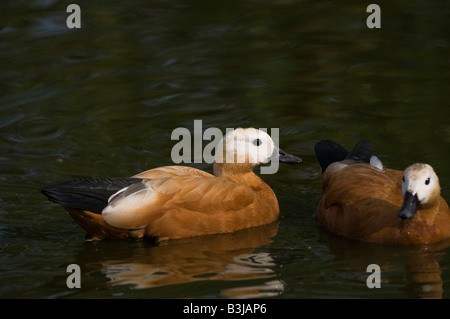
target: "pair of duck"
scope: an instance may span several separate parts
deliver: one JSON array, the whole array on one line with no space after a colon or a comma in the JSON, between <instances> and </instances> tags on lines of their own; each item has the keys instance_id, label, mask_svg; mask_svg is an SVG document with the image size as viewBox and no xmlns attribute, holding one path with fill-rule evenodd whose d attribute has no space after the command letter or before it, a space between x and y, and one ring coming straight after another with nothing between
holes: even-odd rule
<instances>
[{"instance_id":1,"label":"pair of duck","mask_svg":"<svg viewBox=\"0 0 450 319\"><path fill-rule=\"evenodd\" d=\"M273 222L279 217L279 207L276 195L270 187L252 171L256 166L277 159L280 163L297 164L302 160L279 149L267 133L253 128L233 130L222 139L219 149L224 151L220 160L216 160L213 167L214 175L191 167L181 166L165 166L146 171L129 178L94 178L73 180L61 184L44 187L42 191L51 201L61 204L92 239L136 239L151 238L157 241L223 233L228 233ZM450 237L450 209L440 194L439 179L429 164L413 164L403 171L384 168L378 158L373 156L370 141L360 141L350 153L334 141L324 140L315 144L315 152L321 168L323 183L323 193L317 208L317 218L322 225L330 231L349 238L378 243L403 245L432 243ZM236 158L246 160L236 162Z\"/></svg>"}]
</instances>

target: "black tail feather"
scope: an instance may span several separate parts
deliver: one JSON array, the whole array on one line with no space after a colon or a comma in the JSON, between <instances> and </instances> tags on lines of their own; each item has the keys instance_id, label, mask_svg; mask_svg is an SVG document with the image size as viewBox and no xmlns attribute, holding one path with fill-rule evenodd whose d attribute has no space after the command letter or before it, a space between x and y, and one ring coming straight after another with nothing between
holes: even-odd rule
<instances>
[{"instance_id":1,"label":"black tail feather","mask_svg":"<svg viewBox=\"0 0 450 319\"><path fill-rule=\"evenodd\" d=\"M143 180L139 178L87 178L73 180L60 184L47 186L41 189L42 193L47 196L49 200L64 206L76 209L87 210L96 213L101 214L102 210L107 206L109 197L121 189Z\"/></svg>"}]
</instances>

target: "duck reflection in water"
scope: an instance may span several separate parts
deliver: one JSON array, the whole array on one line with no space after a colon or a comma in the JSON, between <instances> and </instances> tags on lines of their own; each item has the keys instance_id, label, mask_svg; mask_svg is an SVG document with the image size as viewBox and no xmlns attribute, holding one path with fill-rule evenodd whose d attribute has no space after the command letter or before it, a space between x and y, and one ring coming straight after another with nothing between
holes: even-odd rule
<instances>
[{"instance_id":1,"label":"duck reflection in water","mask_svg":"<svg viewBox=\"0 0 450 319\"><path fill-rule=\"evenodd\" d=\"M220 280L225 281L236 281L236 285L220 292L223 297L240 298L269 297L283 293L283 284L275 278L276 274L274 270L275 262L269 253L258 249L271 243L273 237L278 233L278 222L270 224L251 228L230 234L214 235L168 241L155 246L148 243L135 243L139 247L130 247L125 241L123 246L115 242L113 247L109 247L110 242L89 242L85 244L87 248L91 248L95 250L90 254L84 251L80 255L80 259L90 255L90 261L83 260L79 262L95 266L90 273L100 272L109 280L107 285L130 285L135 289L142 289L195 282ZM249 280L248 285L242 284L242 280ZM173 296L169 297L183 298L192 296ZM105 251L107 255L99 254L99 250Z\"/></svg>"},{"instance_id":2,"label":"duck reflection in water","mask_svg":"<svg viewBox=\"0 0 450 319\"><path fill-rule=\"evenodd\" d=\"M343 237L330 232L322 227L320 227L320 238L326 242L331 252L335 257L335 261L344 261L348 266L347 270L354 272L361 273L361 284L365 286L367 277L371 274L366 271L368 265L373 264L379 265L381 270L381 288L391 285L399 285L399 281L406 298L431 298L440 299L443 295L443 283L441 275L442 271L440 261L446 254L450 245L450 240L446 240L436 243L424 245L398 246L382 245L371 243L363 242ZM373 287L375 297L377 291Z\"/></svg>"}]
</instances>

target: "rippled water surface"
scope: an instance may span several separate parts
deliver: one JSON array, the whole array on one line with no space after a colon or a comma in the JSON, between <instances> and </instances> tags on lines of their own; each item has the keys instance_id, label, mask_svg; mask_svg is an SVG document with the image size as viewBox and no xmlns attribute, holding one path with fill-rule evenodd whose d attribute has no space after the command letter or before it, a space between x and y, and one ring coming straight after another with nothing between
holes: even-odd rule
<instances>
[{"instance_id":1,"label":"rippled water surface","mask_svg":"<svg viewBox=\"0 0 450 319\"><path fill-rule=\"evenodd\" d=\"M371 139L376 153L387 167L402 169L414 162L429 162L440 176L443 197L450 198L450 109L448 103L450 76L450 3L423 1L380 1L382 29L367 29L366 5L358 1L80 1L82 29L68 29L66 25L68 1L48 0L20 1L5 0L0 8L0 298L371 298L450 297L450 260L448 243L404 248L367 244L336 237L324 231L313 217L321 192L321 178L312 146L320 139L334 139L350 149L358 139ZM281 210L278 223L231 234L173 241L158 246L147 242L85 242L83 230L57 205L50 202L38 191L42 186L84 176L116 177L129 176L153 167L171 165L172 131L179 126L193 130L194 120L202 120L203 128L214 127L222 129L239 127L280 128L280 147L303 158L301 166L281 166L277 174L261 176L277 193ZM378 264L382 270L381 289L369 289L366 284L368 264ZM66 285L68 264L80 265L82 288L69 289ZM200 163L191 165L209 171L210 165Z\"/></svg>"}]
</instances>

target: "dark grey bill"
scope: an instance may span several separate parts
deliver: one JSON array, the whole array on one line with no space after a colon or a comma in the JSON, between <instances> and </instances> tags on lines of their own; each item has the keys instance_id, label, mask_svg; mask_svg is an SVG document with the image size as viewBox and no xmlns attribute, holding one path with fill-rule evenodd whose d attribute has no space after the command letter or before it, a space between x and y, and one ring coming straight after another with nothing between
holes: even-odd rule
<instances>
[{"instance_id":1,"label":"dark grey bill","mask_svg":"<svg viewBox=\"0 0 450 319\"><path fill-rule=\"evenodd\" d=\"M419 204L419 200L418 199L417 194L413 194L410 192L406 192L404 197L404 201L402 206L398 214L398 216L402 219L409 219L413 217L417 210Z\"/></svg>"},{"instance_id":2,"label":"dark grey bill","mask_svg":"<svg viewBox=\"0 0 450 319\"><path fill-rule=\"evenodd\" d=\"M302 159L298 157L287 153L281 149L278 149L278 160L280 163L291 164L298 164L302 162Z\"/></svg>"}]
</instances>

